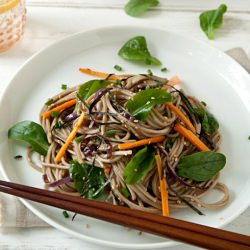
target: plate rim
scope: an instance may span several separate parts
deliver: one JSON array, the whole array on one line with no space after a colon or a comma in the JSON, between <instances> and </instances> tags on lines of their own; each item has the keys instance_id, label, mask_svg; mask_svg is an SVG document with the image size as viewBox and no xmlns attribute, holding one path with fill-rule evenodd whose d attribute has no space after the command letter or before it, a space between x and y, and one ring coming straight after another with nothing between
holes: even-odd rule
<instances>
[{"instance_id":1,"label":"plate rim","mask_svg":"<svg viewBox=\"0 0 250 250\"><path fill-rule=\"evenodd\" d=\"M89 33L104 32L105 30L122 29L142 29L148 31L152 30L156 31L160 31L169 33L181 38L187 39L190 41L201 44L207 48L207 49L212 50L218 54L222 55L222 56L240 70L242 74L250 80L250 76L246 70L236 61L224 52L208 43L197 38L192 37L189 35L183 35L176 32L167 30L166 28L160 27L149 27L145 25L126 25L112 25L102 26L92 29L90 28L68 35L65 37L53 42L42 48L35 53L22 63L12 75L0 96L0 109L2 106L2 101L9 89L14 83L16 78L20 73L27 65L44 52L68 40L75 39L83 35L87 35ZM57 229L63 232L91 243L104 246L121 248L134 249L150 249L154 248L157 249L165 247L169 247L178 245L183 243L175 241L171 239L167 242L147 243L137 243L127 244L115 242L111 242L104 240L98 239L85 235L81 234L70 229L66 228L47 216L33 205L32 202L25 200L21 198L18 198L27 208L44 221L52 226ZM239 209L238 208L239 213L229 217L229 218L220 224L219 228L223 227L232 221L240 215L244 211L250 206L250 199L247 206L247 204ZM6 181L11 181L11 180L5 171L4 166L0 160L0 170L2 175Z\"/></svg>"}]
</instances>

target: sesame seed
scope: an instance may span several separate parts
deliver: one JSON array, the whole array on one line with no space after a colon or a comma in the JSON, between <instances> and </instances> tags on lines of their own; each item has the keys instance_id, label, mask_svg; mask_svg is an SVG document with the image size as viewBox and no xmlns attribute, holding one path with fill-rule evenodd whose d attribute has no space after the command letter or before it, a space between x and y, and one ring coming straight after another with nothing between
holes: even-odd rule
<instances>
[{"instance_id":1,"label":"sesame seed","mask_svg":"<svg viewBox=\"0 0 250 250\"><path fill-rule=\"evenodd\" d=\"M134 172L138 172L138 168L137 170L135 167Z\"/></svg>"},{"instance_id":2,"label":"sesame seed","mask_svg":"<svg viewBox=\"0 0 250 250\"><path fill-rule=\"evenodd\" d=\"M154 100L156 98L152 96L151 99Z\"/></svg>"},{"instance_id":3,"label":"sesame seed","mask_svg":"<svg viewBox=\"0 0 250 250\"><path fill-rule=\"evenodd\" d=\"M176 201L177 204L181 204L181 201L179 200Z\"/></svg>"},{"instance_id":4,"label":"sesame seed","mask_svg":"<svg viewBox=\"0 0 250 250\"><path fill-rule=\"evenodd\" d=\"M150 101L149 101L145 104L150 104Z\"/></svg>"}]
</instances>

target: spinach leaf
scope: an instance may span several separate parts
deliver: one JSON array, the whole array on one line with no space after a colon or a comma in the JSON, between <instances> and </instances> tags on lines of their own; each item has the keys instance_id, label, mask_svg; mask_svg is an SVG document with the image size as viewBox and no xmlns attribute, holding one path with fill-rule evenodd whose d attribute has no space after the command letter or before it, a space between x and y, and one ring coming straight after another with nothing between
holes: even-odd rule
<instances>
[{"instance_id":1,"label":"spinach leaf","mask_svg":"<svg viewBox=\"0 0 250 250\"><path fill-rule=\"evenodd\" d=\"M142 149L138 151L135 155L126 166L123 173L124 181L128 184L134 184L139 182L148 172L151 168L154 162L155 151L154 148L150 146L147 146Z\"/></svg>"},{"instance_id":2,"label":"spinach leaf","mask_svg":"<svg viewBox=\"0 0 250 250\"><path fill-rule=\"evenodd\" d=\"M151 7L157 6L159 3L159 1L157 0L130 0L125 6L125 11L128 15L136 17L142 15L144 13Z\"/></svg>"},{"instance_id":3,"label":"spinach leaf","mask_svg":"<svg viewBox=\"0 0 250 250\"><path fill-rule=\"evenodd\" d=\"M202 152L194 153L194 154L182 157L179 162L177 167L178 171L178 175L184 178L186 178L197 181L207 181L209 180L215 175L225 166L226 162L226 158L223 154L215 152L208 151L206 152Z\"/></svg>"},{"instance_id":4,"label":"spinach leaf","mask_svg":"<svg viewBox=\"0 0 250 250\"><path fill-rule=\"evenodd\" d=\"M106 80L91 80L81 85L81 86L77 93L77 95L81 100L85 100L89 98L91 95L95 93L102 88L103 88L114 83L111 82Z\"/></svg>"},{"instance_id":5,"label":"spinach leaf","mask_svg":"<svg viewBox=\"0 0 250 250\"><path fill-rule=\"evenodd\" d=\"M103 169L98 167L89 165L84 163L85 164L81 164L77 161L71 161L69 170L71 179L73 180L76 190L83 196L87 198L96 198L101 195L104 189L105 181L105 175Z\"/></svg>"},{"instance_id":6,"label":"spinach leaf","mask_svg":"<svg viewBox=\"0 0 250 250\"><path fill-rule=\"evenodd\" d=\"M46 155L49 148L49 143L48 143L46 134L41 126L35 122L26 120L27 121L23 121L19 122L13 126L8 130L8 138L11 139L28 143L32 148L32 149L40 154L45 155Z\"/></svg>"},{"instance_id":7,"label":"spinach leaf","mask_svg":"<svg viewBox=\"0 0 250 250\"><path fill-rule=\"evenodd\" d=\"M118 55L122 57L124 59L134 61L140 61L146 63L144 64L152 65L161 65L161 63L159 60L152 56L151 55L147 47L147 45L145 37L141 36L137 36L137 37L132 38L126 42L120 50L119 49Z\"/></svg>"},{"instance_id":8,"label":"spinach leaf","mask_svg":"<svg viewBox=\"0 0 250 250\"><path fill-rule=\"evenodd\" d=\"M204 131L209 134L213 134L215 132L219 129L219 124L215 117L210 113L201 108L195 108L194 111L196 116L201 117L202 121L201 124Z\"/></svg>"},{"instance_id":9,"label":"spinach leaf","mask_svg":"<svg viewBox=\"0 0 250 250\"><path fill-rule=\"evenodd\" d=\"M205 33L209 39L214 39L214 30L218 28L222 25L223 19L223 14L227 11L227 7L225 4L221 4L218 8L219 9L204 11L206 12L201 13L199 17L200 21L200 26Z\"/></svg>"},{"instance_id":10,"label":"spinach leaf","mask_svg":"<svg viewBox=\"0 0 250 250\"><path fill-rule=\"evenodd\" d=\"M164 103L165 102L170 102L172 99L171 95L167 92L163 90L159 89L147 89L139 92L126 103L125 108L127 108L130 113L138 119L143 120L145 120L148 116L151 110L155 105Z\"/></svg>"},{"instance_id":11,"label":"spinach leaf","mask_svg":"<svg viewBox=\"0 0 250 250\"><path fill-rule=\"evenodd\" d=\"M202 122L202 127L206 133L212 134L218 130L219 128L219 124L215 117L210 113L208 112L207 111Z\"/></svg>"}]
</instances>

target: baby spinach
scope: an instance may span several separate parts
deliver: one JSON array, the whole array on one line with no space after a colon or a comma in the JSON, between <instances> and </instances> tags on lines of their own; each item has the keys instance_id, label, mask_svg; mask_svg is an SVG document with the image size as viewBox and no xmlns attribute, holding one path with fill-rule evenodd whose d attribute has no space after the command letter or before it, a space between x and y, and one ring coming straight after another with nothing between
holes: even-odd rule
<instances>
[{"instance_id":1,"label":"baby spinach","mask_svg":"<svg viewBox=\"0 0 250 250\"><path fill-rule=\"evenodd\" d=\"M48 143L46 134L41 126L35 122L26 120L27 121L23 121L19 122L13 126L8 130L8 138L11 139L24 142L29 144L32 148L32 149L40 154L45 155L46 155L49 148L49 143Z\"/></svg>"},{"instance_id":2,"label":"baby spinach","mask_svg":"<svg viewBox=\"0 0 250 250\"><path fill-rule=\"evenodd\" d=\"M182 157L179 162L177 167L178 171L178 175L184 178L186 178L197 181L208 181L214 176L225 166L226 162L226 158L223 154L215 152L208 151L206 152L201 152L195 153L191 155L185 156Z\"/></svg>"},{"instance_id":3,"label":"baby spinach","mask_svg":"<svg viewBox=\"0 0 250 250\"><path fill-rule=\"evenodd\" d=\"M103 169L92 165L92 166L85 163L81 164L77 161L71 161L69 170L71 179L72 179L75 185L76 190L83 196L87 198L97 198L103 192L105 183L105 175Z\"/></svg>"},{"instance_id":4,"label":"baby spinach","mask_svg":"<svg viewBox=\"0 0 250 250\"><path fill-rule=\"evenodd\" d=\"M105 80L91 80L81 85L81 86L77 93L77 95L81 100L85 100L89 98L91 95L95 93L102 88L107 87L109 85L113 84L112 82Z\"/></svg>"},{"instance_id":5,"label":"baby spinach","mask_svg":"<svg viewBox=\"0 0 250 250\"><path fill-rule=\"evenodd\" d=\"M209 134L213 134L215 132L219 129L219 124L215 117L210 113L201 108L196 108L195 110L194 108L195 115L201 118L202 120L201 124L204 131Z\"/></svg>"},{"instance_id":6,"label":"baby spinach","mask_svg":"<svg viewBox=\"0 0 250 250\"><path fill-rule=\"evenodd\" d=\"M119 49L118 55L122 57L123 59L133 61L139 61L143 62L148 65L157 65L155 66L161 65L161 62L159 60L152 56L151 55L147 47L147 43L145 37L141 36L137 36L133 38L132 38L126 42L120 50Z\"/></svg>"},{"instance_id":7,"label":"baby spinach","mask_svg":"<svg viewBox=\"0 0 250 250\"><path fill-rule=\"evenodd\" d=\"M157 6L159 3L159 1L157 0L130 0L125 6L125 11L128 15L136 17L142 15L144 13L151 7Z\"/></svg>"},{"instance_id":8,"label":"baby spinach","mask_svg":"<svg viewBox=\"0 0 250 250\"><path fill-rule=\"evenodd\" d=\"M163 90L159 89L147 89L139 92L126 103L125 108L127 108L130 113L138 119L143 120L145 120L148 116L151 110L155 105L164 103L165 102L170 102L172 99L171 95L167 92Z\"/></svg>"},{"instance_id":9,"label":"baby spinach","mask_svg":"<svg viewBox=\"0 0 250 250\"><path fill-rule=\"evenodd\" d=\"M135 155L126 166L123 173L124 181L128 184L134 184L139 182L148 172L151 168L154 162L155 151L153 147L149 146L146 146L137 152Z\"/></svg>"},{"instance_id":10,"label":"baby spinach","mask_svg":"<svg viewBox=\"0 0 250 250\"><path fill-rule=\"evenodd\" d=\"M223 21L223 14L227 11L227 7L225 4L221 4L218 8L219 9L204 11L206 12L201 13L199 17L200 21L200 26L205 33L209 39L214 39L214 30L218 28L222 25Z\"/></svg>"}]
</instances>

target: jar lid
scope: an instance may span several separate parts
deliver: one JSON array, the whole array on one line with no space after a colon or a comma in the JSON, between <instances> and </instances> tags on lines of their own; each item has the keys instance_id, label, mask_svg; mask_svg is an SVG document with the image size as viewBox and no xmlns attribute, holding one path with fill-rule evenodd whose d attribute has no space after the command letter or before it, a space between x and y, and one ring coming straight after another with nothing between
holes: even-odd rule
<instances>
[{"instance_id":1,"label":"jar lid","mask_svg":"<svg viewBox=\"0 0 250 250\"><path fill-rule=\"evenodd\" d=\"M20 1L21 0L0 0L0 14L1 14L8 11L16 6Z\"/></svg>"}]
</instances>

